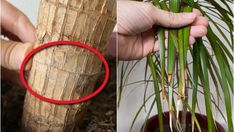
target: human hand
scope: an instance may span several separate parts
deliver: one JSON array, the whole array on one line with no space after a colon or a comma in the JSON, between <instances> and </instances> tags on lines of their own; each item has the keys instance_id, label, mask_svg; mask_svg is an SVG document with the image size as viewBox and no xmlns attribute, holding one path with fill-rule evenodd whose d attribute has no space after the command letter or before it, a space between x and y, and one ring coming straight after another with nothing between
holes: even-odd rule
<instances>
[{"instance_id":1,"label":"human hand","mask_svg":"<svg viewBox=\"0 0 234 132\"><path fill-rule=\"evenodd\" d=\"M2 39L1 37L1 66L9 70L19 70L22 62L26 54L33 49L33 46L32 41L33 43L36 39L35 34L35 29L31 23L28 19L23 13L13 6L6 1L2 0L0 5L1 9L1 26L2 32L1 30L2 35L8 38L10 40ZM30 64L26 65L26 70L30 68Z\"/></svg>"},{"instance_id":2,"label":"human hand","mask_svg":"<svg viewBox=\"0 0 234 132\"><path fill-rule=\"evenodd\" d=\"M207 32L208 20L207 18L203 17L200 11L195 8L192 13L172 13L159 9L155 7L150 3L139 2L127 1L118 1L117 8L117 16L118 38L118 58L124 60L129 60L140 59L146 56L150 53L159 50L159 46L158 41L155 37L155 27L162 26L168 28L177 28L185 26L191 24L191 28L190 32L189 43L192 44L195 42L195 38L204 36ZM167 43L167 34L165 40Z\"/></svg>"}]
</instances>

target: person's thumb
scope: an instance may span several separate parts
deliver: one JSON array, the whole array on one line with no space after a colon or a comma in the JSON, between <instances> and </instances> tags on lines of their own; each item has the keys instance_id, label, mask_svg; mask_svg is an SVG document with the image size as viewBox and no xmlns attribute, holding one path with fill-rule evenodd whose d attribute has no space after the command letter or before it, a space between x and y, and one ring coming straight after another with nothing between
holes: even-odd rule
<instances>
[{"instance_id":1,"label":"person's thumb","mask_svg":"<svg viewBox=\"0 0 234 132\"><path fill-rule=\"evenodd\" d=\"M31 43L22 43L9 40L5 40L1 39L1 66L2 66L8 69L13 70L19 70L22 62L24 58L27 54L28 53L33 49L33 44ZM31 61L29 61L26 66L25 69L25 70L29 70L31 67Z\"/></svg>"},{"instance_id":2,"label":"person's thumb","mask_svg":"<svg viewBox=\"0 0 234 132\"><path fill-rule=\"evenodd\" d=\"M195 19L197 15L196 13L174 13L166 11L156 8L154 8L152 13L151 14L155 23L158 25L171 28L176 28L185 26L191 24Z\"/></svg>"}]
</instances>

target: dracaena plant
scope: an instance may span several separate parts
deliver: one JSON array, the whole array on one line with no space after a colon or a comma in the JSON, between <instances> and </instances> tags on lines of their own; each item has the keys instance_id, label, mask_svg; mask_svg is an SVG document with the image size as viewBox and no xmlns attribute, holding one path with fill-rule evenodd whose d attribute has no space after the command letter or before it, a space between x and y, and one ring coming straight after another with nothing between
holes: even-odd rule
<instances>
[{"instance_id":1,"label":"dracaena plant","mask_svg":"<svg viewBox=\"0 0 234 132\"><path fill-rule=\"evenodd\" d=\"M139 61L131 62L121 62L119 93L119 101L120 101L123 89L128 85L144 82L145 83L144 104L140 107L133 120L131 130L139 114L144 107L146 102L151 98L155 98L154 99L146 117L147 120L155 104L157 106L160 128L160 132L163 132L163 113L162 104L165 100L168 105L168 109L170 117L170 128L173 129L172 122L176 121L179 125L175 128L181 131L183 130L182 125L183 122L178 120L179 107L183 106L183 112L189 111L192 115L192 121L193 131L195 124L199 131L201 131L201 127L195 115L195 110L198 104L197 98L198 93L202 93L204 98L206 111L208 128L209 132L215 131L215 123L213 107L217 109L227 123L228 131L233 132L232 111L231 102L233 98L234 85L233 84L233 72L231 66L233 63L233 34L232 36L233 25L232 21L233 17L233 13L231 9L232 1L230 0L205 0L201 1L189 0L153 0L152 3L158 8L173 12L191 12L193 8L199 9L203 15L209 19L209 23L207 35L202 38L197 38L194 45L188 45L189 38L190 26L177 29L170 29L168 35L168 48L165 49L164 33L165 29L161 27L157 29L157 38L158 36L160 51L152 53L147 56L145 71L145 76L142 81L138 81L128 84L127 80L132 71ZM154 89L154 93L150 96L146 98L146 93L149 83L153 83ZM220 111L219 104L220 99L224 102L226 111ZM192 97L187 97L187 92L191 90L192 92ZM215 89L215 95L212 94L211 89ZM216 19L220 20L222 24L218 23ZM218 97L215 101L213 96ZM189 104L188 98L192 100ZM147 71L151 71L149 75ZM211 83L214 85L211 88Z\"/></svg>"}]
</instances>

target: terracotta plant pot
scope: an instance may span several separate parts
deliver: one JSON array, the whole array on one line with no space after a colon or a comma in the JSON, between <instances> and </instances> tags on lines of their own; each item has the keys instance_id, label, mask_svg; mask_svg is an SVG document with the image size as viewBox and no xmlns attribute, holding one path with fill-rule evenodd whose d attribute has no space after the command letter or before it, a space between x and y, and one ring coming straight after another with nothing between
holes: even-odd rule
<instances>
[{"instance_id":1,"label":"terracotta plant pot","mask_svg":"<svg viewBox=\"0 0 234 132\"><path fill-rule=\"evenodd\" d=\"M152 117L145 123L147 124L143 126L141 130L141 132L158 132L159 130L159 124L158 115ZM201 127L202 131L203 132L207 132L208 130L207 117L204 115L196 113L196 116L199 123ZM169 112L165 112L163 115L163 122L164 126L169 128ZM224 128L217 122L216 123L216 132L225 132ZM191 113L187 112L187 115L186 120L187 124L191 126ZM170 132L170 130L166 131L167 130L163 130L166 132ZM183 112L180 112L180 116L182 113ZM196 132L196 127L195 130L194 132ZM188 131L190 131L189 129Z\"/></svg>"}]
</instances>

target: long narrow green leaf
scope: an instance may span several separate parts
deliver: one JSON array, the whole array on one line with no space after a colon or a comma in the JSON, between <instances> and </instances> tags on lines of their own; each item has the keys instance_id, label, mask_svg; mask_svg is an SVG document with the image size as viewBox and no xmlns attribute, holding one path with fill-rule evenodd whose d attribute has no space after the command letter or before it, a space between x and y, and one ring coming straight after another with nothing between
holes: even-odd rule
<instances>
[{"instance_id":1,"label":"long narrow green leaf","mask_svg":"<svg viewBox=\"0 0 234 132\"><path fill-rule=\"evenodd\" d=\"M212 67L214 70L215 74L217 77L220 85L223 86L221 85L222 83L221 76L220 75L217 67L212 58L209 54L207 50L205 50L207 58L209 61L209 65L212 66ZM210 73L212 70L212 69L209 70L211 70ZM221 88L221 90L222 90L222 89ZM212 73L211 73L211 74L212 74ZM213 73L213 74L214 74L214 73Z\"/></svg>"},{"instance_id":2,"label":"long narrow green leaf","mask_svg":"<svg viewBox=\"0 0 234 132\"><path fill-rule=\"evenodd\" d=\"M215 101L213 97L212 96L213 99L211 99L211 101L212 103L219 112L226 123L226 118L223 113L219 106L217 105ZM204 95L204 92L200 91L202 90L198 90L196 91ZM188 88L189 90L193 90L193 88ZM200 112L201 114L201 111L199 110ZM199 109L200 109L201 108L197 108ZM212 93L210 94L212 95ZM197 104L198 106L198 103Z\"/></svg>"},{"instance_id":3,"label":"long narrow green leaf","mask_svg":"<svg viewBox=\"0 0 234 132\"><path fill-rule=\"evenodd\" d=\"M160 85L161 83L162 95L162 100L165 100L166 95L165 94L165 85L164 81L165 75L165 41L164 30L163 28L159 28L158 31L158 37L160 49L159 51L160 53L160 62L161 68L160 66L161 72L161 81Z\"/></svg>"},{"instance_id":4,"label":"long narrow green leaf","mask_svg":"<svg viewBox=\"0 0 234 132\"><path fill-rule=\"evenodd\" d=\"M217 61L219 66L220 72L222 79L222 84L224 93L224 97L226 109L228 124L228 128L229 132L233 131L232 114L232 109L230 93L228 87L227 80L228 80L225 73L226 73L228 67L227 60L225 62L225 58L223 53L218 46L219 45L212 44L214 52L216 56ZM208 35L210 35L210 37L214 36L213 31L212 33L209 27L208 29Z\"/></svg>"},{"instance_id":5,"label":"long narrow green leaf","mask_svg":"<svg viewBox=\"0 0 234 132\"><path fill-rule=\"evenodd\" d=\"M129 67L130 62L127 62L127 65L124 61L122 63L120 77L120 84L119 89L118 102L118 106L119 106L122 96L123 89L127 82L130 75L132 71L140 61L139 60L135 62L134 63L132 66L133 67L127 68ZM129 69L128 73L127 71ZM126 64L126 66L124 65Z\"/></svg>"},{"instance_id":6,"label":"long narrow green leaf","mask_svg":"<svg viewBox=\"0 0 234 132\"><path fill-rule=\"evenodd\" d=\"M200 64L199 61L199 45L197 44L200 40L201 42L201 39L197 39L196 42L196 43L193 47L193 51L192 55L193 57L193 78L192 78L193 80L192 85L193 89L192 98L192 114L195 114L197 100L197 96L198 80L198 68ZM194 120L192 117L192 124L194 127Z\"/></svg>"},{"instance_id":7,"label":"long narrow green leaf","mask_svg":"<svg viewBox=\"0 0 234 132\"><path fill-rule=\"evenodd\" d=\"M215 35L209 25L208 27L208 32L207 36L209 40L211 43L211 45L215 45L212 43L215 43L216 45L216 43L221 47L232 62L234 61L233 58L232 54L230 53L226 47L219 38ZM232 21L226 14L225 16L225 13L221 12L223 13L219 12L226 17L228 17L228 19L230 19L230 21L224 20L224 21L228 26L231 32L233 30L233 26ZM199 6L199 5L192 0L188 0L188 2L190 5L191 6L197 8L204 14L206 14ZM233 39L233 34L230 32L231 39ZM216 40L219 42L218 44L216 41ZM208 37L211 36L213 37ZM221 50L220 48L219 50ZM220 9L219 10L220 12Z\"/></svg>"},{"instance_id":8,"label":"long narrow green leaf","mask_svg":"<svg viewBox=\"0 0 234 132\"><path fill-rule=\"evenodd\" d=\"M227 0L221 0L223 3L227 8L231 14L229 15L233 16L233 11L232 10L226 1ZM232 0L232 2L233 2L233 1Z\"/></svg>"},{"instance_id":9,"label":"long narrow green leaf","mask_svg":"<svg viewBox=\"0 0 234 132\"><path fill-rule=\"evenodd\" d=\"M183 35L184 33L183 40L183 44L184 46L183 48L184 52L183 50L184 56L184 62L186 62L187 57L187 53L189 42L190 28L190 26L187 26L183 28ZM183 12L191 12L192 10L192 8L188 6L184 7L184 8Z\"/></svg>"},{"instance_id":10,"label":"long narrow green leaf","mask_svg":"<svg viewBox=\"0 0 234 132\"><path fill-rule=\"evenodd\" d=\"M231 48L232 46L231 42L230 42L225 34L219 27L217 23L212 19L211 18L210 16L206 15L209 19L214 25L219 32L225 40L229 45Z\"/></svg>"},{"instance_id":11,"label":"long narrow green leaf","mask_svg":"<svg viewBox=\"0 0 234 132\"><path fill-rule=\"evenodd\" d=\"M210 92L209 81L207 67L207 63L206 65L207 60L206 59L208 58L205 58L205 52L204 48L200 47L201 43L199 43L200 54L200 58L202 71L202 82L204 86L203 90L204 90L205 97L206 111L208 124L208 128L209 132L213 132L215 127L214 126L214 122L212 112L211 99Z\"/></svg>"},{"instance_id":12,"label":"long narrow green leaf","mask_svg":"<svg viewBox=\"0 0 234 132\"><path fill-rule=\"evenodd\" d=\"M131 85L137 84L140 83L144 84L145 82L150 83L148 82L153 82L153 80L146 80L148 81L144 80L140 80L138 81L132 82L124 85L123 87L125 87Z\"/></svg>"},{"instance_id":13,"label":"long narrow green leaf","mask_svg":"<svg viewBox=\"0 0 234 132\"><path fill-rule=\"evenodd\" d=\"M124 63L122 63L120 77L120 83L118 97L118 107L119 105L121 100L123 87L123 83L124 73Z\"/></svg>"},{"instance_id":14,"label":"long narrow green leaf","mask_svg":"<svg viewBox=\"0 0 234 132\"><path fill-rule=\"evenodd\" d=\"M146 104L145 106L146 95L148 88L149 81L148 81L147 82L146 80L145 85L146 83L144 93L143 102L145 110L146 112ZM148 78L148 80L150 80L150 79L152 76L151 74Z\"/></svg>"},{"instance_id":15,"label":"long narrow green leaf","mask_svg":"<svg viewBox=\"0 0 234 132\"><path fill-rule=\"evenodd\" d=\"M146 80L148 71L148 61L146 59L145 67L144 80Z\"/></svg>"},{"instance_id":16,"label":"long narrow green leaf","mask_svg":"<svg viewBox=\"0 0 234 132\"><path fill-rule=\"evenodd\" d=\"M231 75L232 75L231 72L229 64L224 52L218 43L213 39L217 37L213 32L210 27L208 27L208 31L207 36L208 39L211 43L212 48L214 51L214 53L215 55L220 68L221 69L225 69L226 67L226 70L224 70L224 74L226 72L229 72L226 74ZM230 83L232 86L233 82L231 81L233 78L233 77L230 79L231 78L227 79L229 81L229 85ZM232 87L231 86L231 90L234 91L234 88ZM229 56L231 56L230 59L233 59L232 55Z\"/></svg>"},{"instance_id":17,"label":"long narrow green leaf","mask_svg":"<svg viewBox=\"0 0 234 132\"><path fill-rule=\"evenodd\" d=\"M161 101L159 90L158 82L156 73L155 66L153 62L152 54L149 54L147 57L148 61L152 74L152 75L154 82L154 87L155 97L157 105L159 120L160 132L163 132L163 115Z\"/></svg>"},{"instance_id":18,"label":"long narrow green leaf","mask_svg":"<svg viewBox=\"0 0 234 132\"><path fill-rule=\"evenodd\" d=\"M216 2L217 1L211 0L206 0L209 1L215 8L216 6L216 8L222 15L226 22L227 21L231 23L232 20L231 19L228 15L233 15L230 13L220 6L221 5ZM229 27L233 29L233 26Z\"/></svg>"},{"instance_id":19,"label":"long narrow green leaf","mask_svg":"<svg viewBox=\"0 0 234 132\"><path fill-rule=\"evenodd\" d=\"M168 84L170 84L170 83L174 69L175 61L175 48L174 44L173 39L171 36L171 32L177 32L174 30L175 31L171 30L173 31L169 31L168 44ZM179 0L170 0L169 4L169 8L171 12L179 12L180 8L180 5L181 1Z\"/></svg>"},{"instance_id":20,"label":"long narrow green leaf","mask_svg":"<svg viewBox=\"0 0 234 132\"><path fill-rule=\"evenodd\" d=\"M179 46L178 44L179 49L178 47L179 57L180 73L179 84L179 88L178 93L179 93L177 101L177 106L181 104L183 102L181 102L184 97L185 85L185 72L184 57L185 59L184 54L184 41L183 43L184 38L183 33L183 29L179 29L178 32L178 40Z\"/></svg>"}]
</instances>

